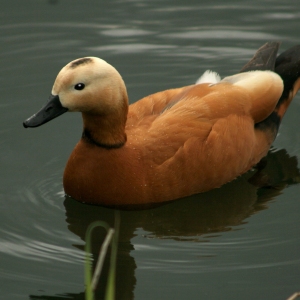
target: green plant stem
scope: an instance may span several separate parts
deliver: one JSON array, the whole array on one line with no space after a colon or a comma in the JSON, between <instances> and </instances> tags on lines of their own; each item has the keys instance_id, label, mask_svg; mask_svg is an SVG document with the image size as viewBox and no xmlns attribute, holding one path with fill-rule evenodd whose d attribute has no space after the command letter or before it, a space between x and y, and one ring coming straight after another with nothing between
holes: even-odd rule
<instances>
[{"instance_id":1,"label":"green plant stem","mask_svg":"<svg viewBox=\"0 0 300 300\"><path fill-rule=\"evenodd\" d=\"M104 241L100 249L98 260L95 269L93 277L91 287L92 285L92 289L94 292L96 288L100 277L104 261L106 253L107 253L107 249L113 237L115 230L111 228L108 231Z\"/></svg>"},{"instance_id":2,"label":"green plant stem","mask_svg":"<svg viewBox=\"0 0 300 300\"><path fill-rule=\"evenodd\" d=\"M115 211L115 223L114 225L115 229L110 228L108 224L102 221L96 221L90 224L87 230L85 239L86 243L85 248L85 280L86 290L85 295L86 300L94 300L94 292L98 283L101 273L105 257L109 245L111 242L111 249L110 266L108 276L107 284L105 294L105 300L115 300L116 273L116 265L118 242L120 219L120 211ZM103 243L100 250L98 259L93 278L92 277L91 247L91 237L93 229L98 226L102 227L108 232Z\"/></svg>"},{"instance_id":3,"label":"green plant stem","mask_svg":"<svg viewBox=\"0 0 300 300\"><path fill-rule=\"evenodd\" d=\"M106 289L105 300L114 300L115 298L115 290L116 282L115 284L116 276L116 261L117 257L118 239L119 233L120 217L120 213L119 211L115 211L115 226L114 224L115 229L115 233L112 242L111 256L110 263L110 267L108 276L108 280Z\"/></svg>"},{"instance_id":4,"label":"green plant stem","mask_svg":"<svg viewBox=\"0 0 300 300\"><path fill-rule=\"evenodd\" d=\"M94 228L99 226L104 227L108 232L109 228L108 224L102 221L96 221L92 223L91 223L87 229L85 237L86 244L85 245L85 284L86 288L85 295L86 300L94 300L94 294L92 288L91 281L92 283L92 275L91 248L91 235Z\"/></svg>"}]
</instances>

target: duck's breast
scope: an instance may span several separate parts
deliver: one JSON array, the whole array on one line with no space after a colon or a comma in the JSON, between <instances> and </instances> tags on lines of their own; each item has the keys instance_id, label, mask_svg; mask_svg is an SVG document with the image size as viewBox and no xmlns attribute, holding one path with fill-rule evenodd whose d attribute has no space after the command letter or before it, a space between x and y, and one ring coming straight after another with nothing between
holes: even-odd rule
<instances>
[{"instance_id":1,"label":"duck's breast","mask_svg":"<svg viewBox=\"0 0 300 300\"><path fill-rule=\"evenodd\" d=\"M74 149L68 161L65 169L63 181L65 192L76 200L84 202L111 206L114 205L122 205L133 202L143 202L144 196L144 190L141 185L144 183L144 172L143 167L139 158L139 153L133 149L128 149L127 145L117 149L105 149L88 143L81 139Z\"/></svg>"}]
</instances>

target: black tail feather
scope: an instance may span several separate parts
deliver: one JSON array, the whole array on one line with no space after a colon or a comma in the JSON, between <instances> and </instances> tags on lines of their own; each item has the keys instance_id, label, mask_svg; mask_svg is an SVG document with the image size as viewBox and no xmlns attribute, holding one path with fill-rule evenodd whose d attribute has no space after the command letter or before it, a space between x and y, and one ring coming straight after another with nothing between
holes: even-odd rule
<instances>
[{"instance_id":1,"label":"black tail feather","mask_svg":"<svg viewBox=\"0 0 300 300\"><path fill-rule=\"evenodd\" d=\"M242 68L240 72L246 72L256 70L269 70L274 71L277 54L280 44L280 42L268 42L258 49L257 51L251 60Z\"/></svg>"}]
</instances>

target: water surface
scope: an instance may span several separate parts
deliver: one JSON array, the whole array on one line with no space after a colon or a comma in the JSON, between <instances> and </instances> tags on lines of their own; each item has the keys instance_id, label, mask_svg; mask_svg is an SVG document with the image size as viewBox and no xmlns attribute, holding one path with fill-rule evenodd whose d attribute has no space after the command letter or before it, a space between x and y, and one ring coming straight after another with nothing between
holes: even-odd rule
<instances>
[{"instance_id":1,"label":"water surface","mask_svg":"<svg viewBox=\"0 0 300 300\"><path fill-rule=\"evenodd\" d=\"M211 3L195 1L112 1L102 4L95 0L86 2L75 0L15 0L2 6L0 14L1 46L0 90L1 178L0 193L1 199L0 222L0 289L2 299L84 299L83 251L86 228L92 222L100 219L114 225L114 210L81 204L63 195L62 176L67 158L81 135L81 117L77 114L67 114L37 129L29 130L22 129L22 121L37 111L47 99L58 71L68 62L82 56L99 56L118 68L126 83L131 103L146 95L168 88L191 84L207 69L212 69L224 76L237 72L263 43L270 40L282 40L281 50L299 43L299 4L296 0L278 1L216 1ZM300 99L297 95L286 116L272 150L268 156L267 175L274 189L258 188L248 182L252 172L219 189L184 199L151 210L121 212L121 220L117 276L116 299L284 299L299 289L300 267L299 168L300 140L299 127ZM92 251L96 259L104 233L99 229L94 234ZM102 278L97 294L101 300L105 282Z\"/></svg>"}]
</instances>

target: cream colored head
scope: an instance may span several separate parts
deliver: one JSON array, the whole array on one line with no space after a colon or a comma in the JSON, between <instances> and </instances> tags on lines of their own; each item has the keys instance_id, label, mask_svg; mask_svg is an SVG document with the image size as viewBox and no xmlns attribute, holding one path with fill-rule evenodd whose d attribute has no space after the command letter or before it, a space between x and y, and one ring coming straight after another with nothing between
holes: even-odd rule
<instances>
[{"instance_id":1,"label":"cream colored head","mask_svg":"<svg viewBox=\"0 0 300 300\"><path fill-rule=\"evenodd\" d=\"M87 57L83 58L80 58L69 63L60 71L53 86L52 93L54 95L58 95L62 106L66 108L70 111L79 111L84 113L101 114L105 115L120 109L120 108L127 104L127 93L125 85L120 75L116 69L102 59L95 57Z\"/></svg>"}]
</instances>

